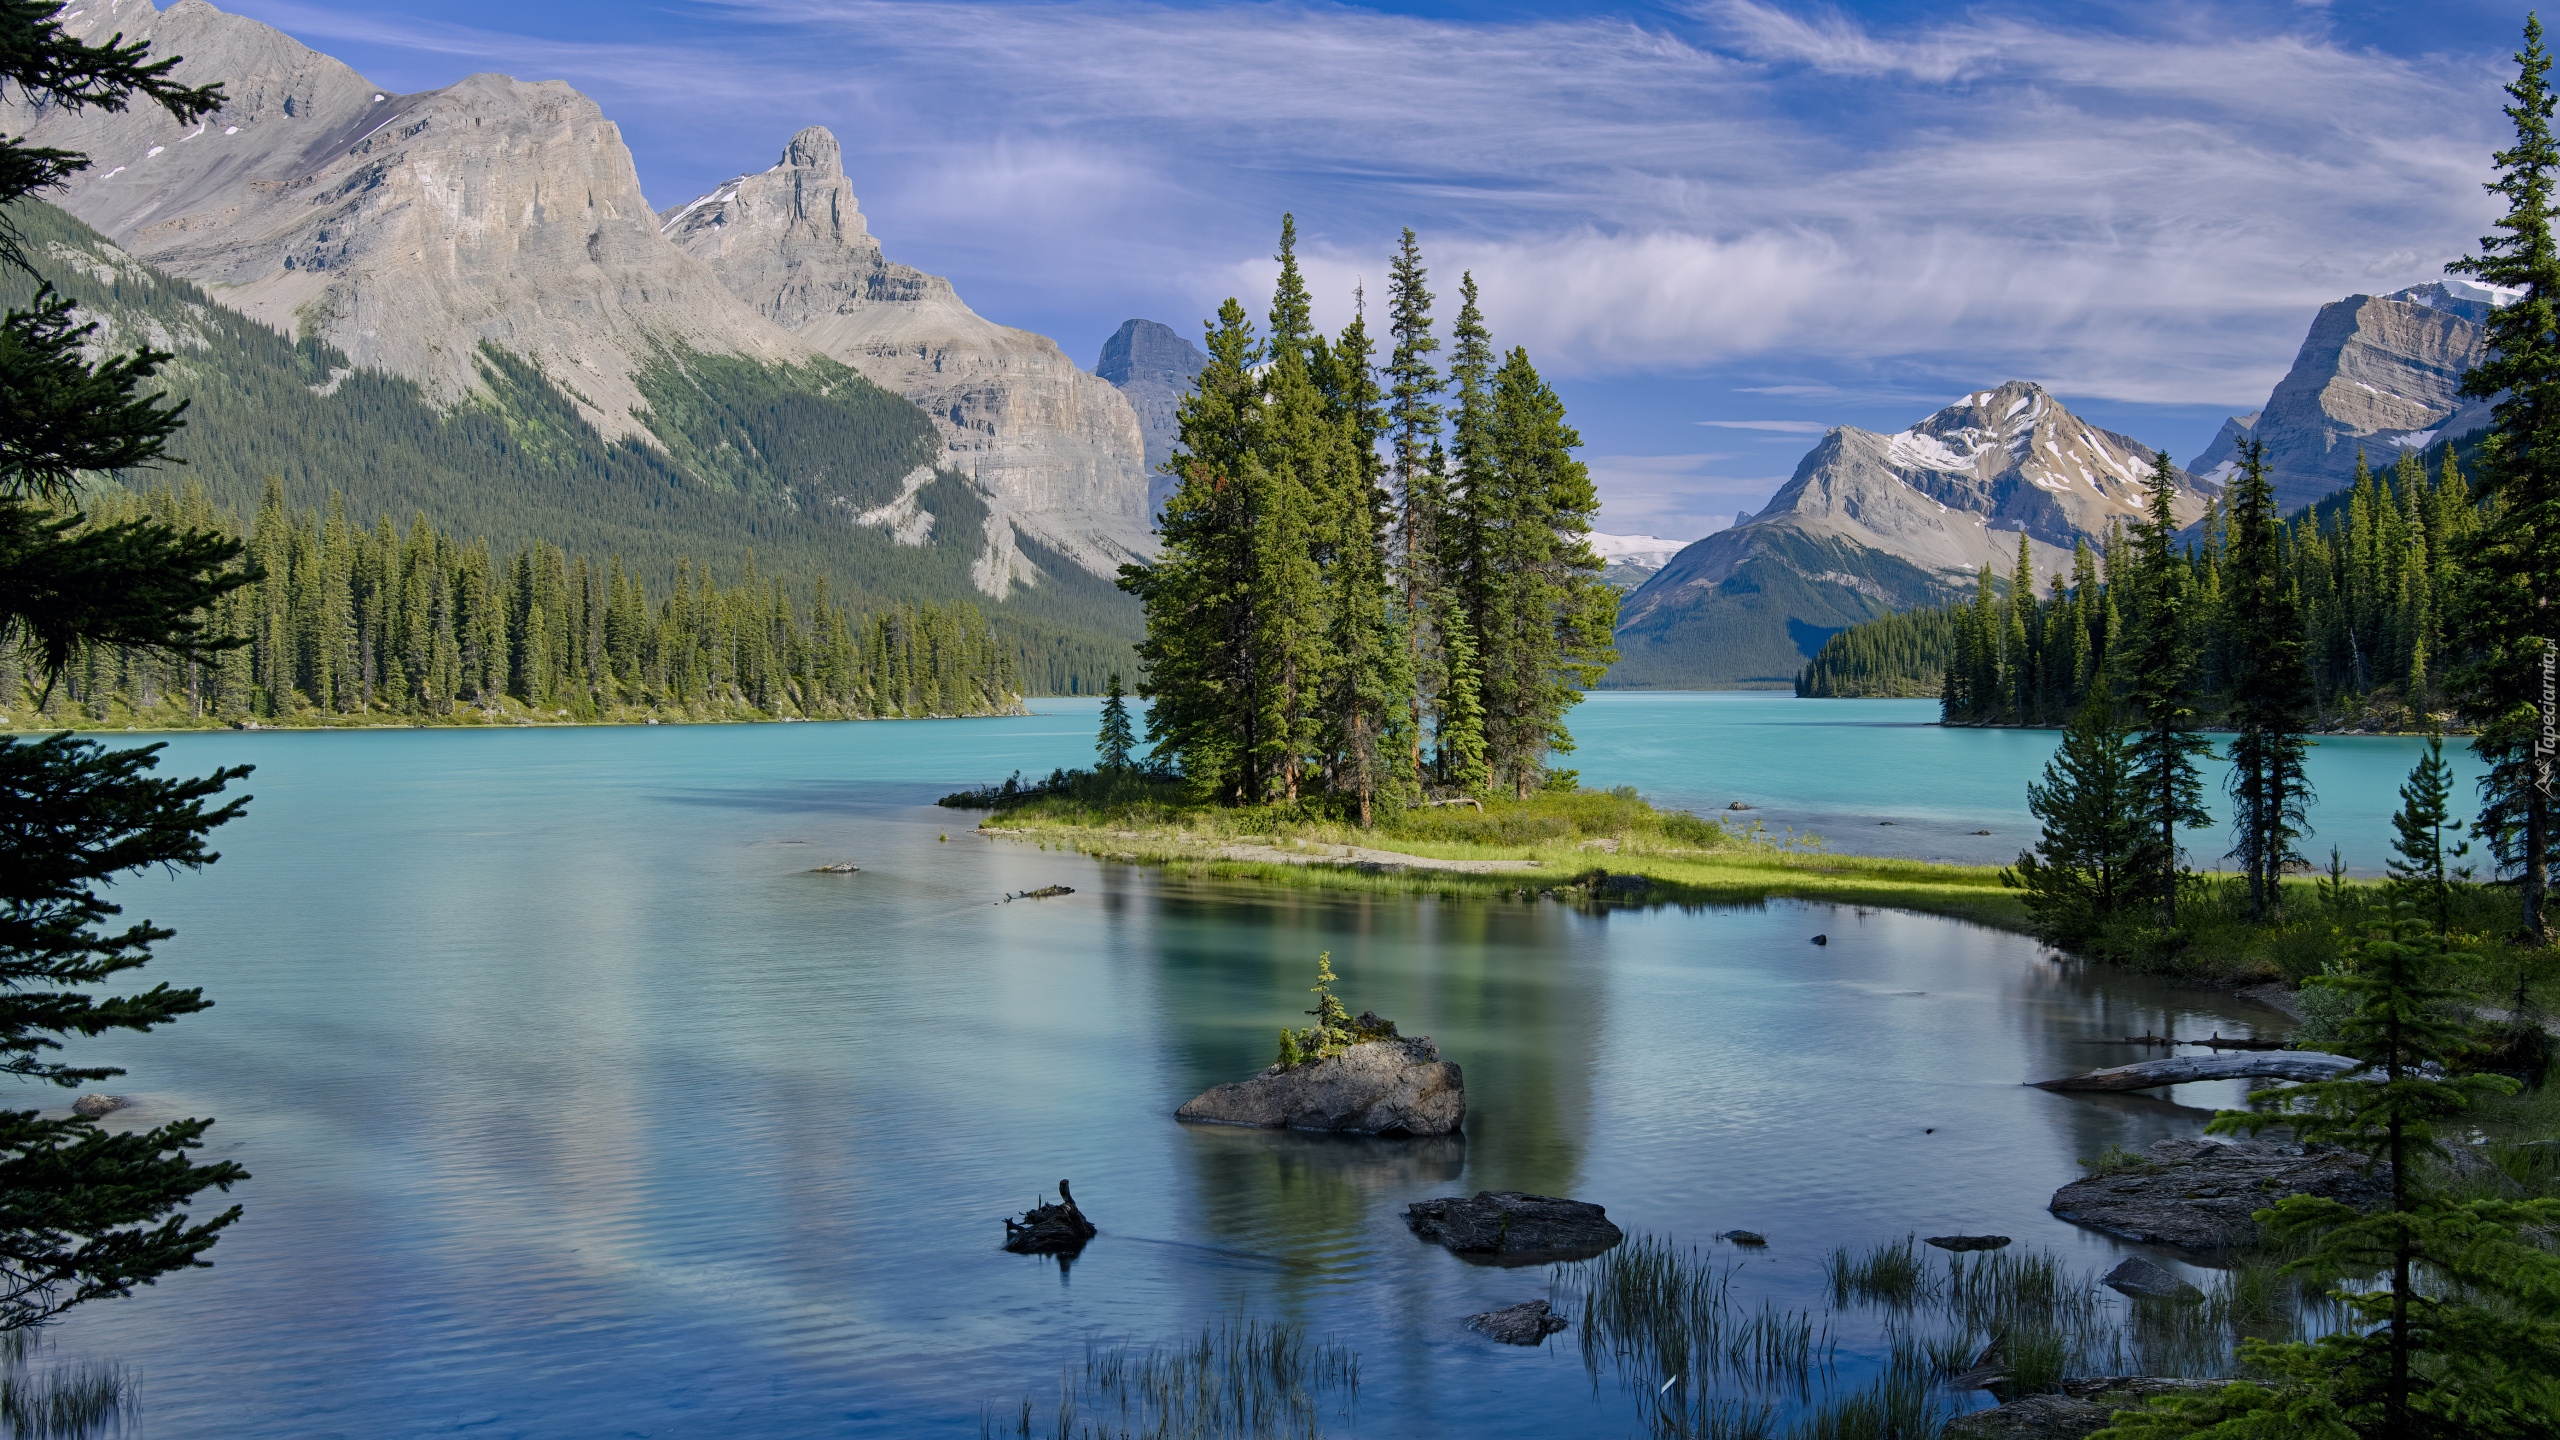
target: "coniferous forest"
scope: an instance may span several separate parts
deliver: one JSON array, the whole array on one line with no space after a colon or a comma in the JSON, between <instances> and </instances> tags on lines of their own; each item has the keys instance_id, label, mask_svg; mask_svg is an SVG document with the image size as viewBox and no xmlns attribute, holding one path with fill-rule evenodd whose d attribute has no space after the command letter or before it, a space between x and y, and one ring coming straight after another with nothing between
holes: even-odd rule
<instances>
[{"instance_id":1,"label":"coniferous forest","mask_svg":"<svg viewBox=\"0 0 2560 1440\"><path fill-rule=\"evenodd\" d=\"M2270 548L2284 603L2300 620L2312 729L2422 729L2449 706L2445 685L2461 657L2446 640L2470 539L2499 520L2499 503L2475 496L2455 451L2440 448L2432 465L2406 451L2387 469L2360 468L2350 488L2281 524ZM1969 600L1885 617L1834 634L1797 679L1799 696L1939 696L1947 724L2061 726L2112 676L2122 694L2122 658L2112 646L2129 624L2130 535L2120 531L2077 549L2071 576L2052 575L2041 596L2024 556L2007 578L1985 572ZM2218 498L2181 552L2184 623L2196 652L2200 716L2207 725L2225 724L2246 671L2238 610L2247 603L2234 524L2235 491Z\"/></svg>"},{"instance_id":2,"label":"coniferous forest","mask_svg":"<svg viewBox=\"0 0 2560 1440\"><path fill-rule=\"evenodd\" d=\"M1573 748L1563 717L1611 661L1616 597L1586 539L1599 504L1561 403L1520 348L1497 353L1471 275L1462 277L1446 377L1438 370L1427 274L1410 228L1390 266L1385 364L1377 366L1365 306L1337 339L1318 333L1295 253L1294 218L1284 217L1267 331L1259 332L1233 297L1206 328L1209 363L1178 410L1183 453L1168 464L1181 481L1160 522L1165 552L1155 564L1124 567L1122 585L1144 601L1149 629L1141 648L1152 753L1228 804L1334 802L1368 825L1376 809L1439 792L1527 795L1551 782L1549 754Z\"/></svg>"},{"instance_id":3,"label":"coniferous forest","mask_svg":"<svg viewBox=\"0 0 2560 1440\"><path fill-rule=\"evenodd\" d=\"M132 492L195 482L216 508L254 517L275 480L293 506L326 507L337 494L352 516L424 517L450 536L483 537L502 554L549 544L603 563L618 555L627 574L662 595L675 583L678 561L731 578L749 565L803 588L825 578L836 602L874 614L920 605L977 607L1016 657L1020 688L1031 694L1098 694L1109 672L1124 668L1138 616L1108 581L1021 535L1015 545L1044 572L1038 585L999 599L980 592L972 576L992 516L967 477L946 469L914 497L935 520L926 544L909 546L843 515L896 497L903 478L941 453L929 419L913 404L823 357L796 369L688 352L668 352L639 377L654 445L598 435L554 378L510 351L484 345L477 361L483 392L449 409L433 402L413 380L363 367L326 341L288 337L223 305L200 287L142 264L60 209L26 200L9 211L26 248L50 262L45 278L109 349L150 341L172 352L153 385L185 403L185 428L168 456L109 475ZM28 305L36 278L0 265L0 306Z\"/></svg>"},{"instance_id":4,"label":"coniferous forest","mask_svg":"<svg viewBox=\"0 0 2560 1440\"><path fill-rule=\"evenodd\" d=\"M25 650L0 652L0 724L23 728L121 724L452 722L511 720L853 718L1000 713L1019 710L1017 658L969 602L891 606L860 615L833 601L823 576L805 594L757 573L752 556L730 577L679 559L671 588L648 587L616 557L573 556L540 541L507 552L441 532L417 516L404 531L384 516L366 528L333 496L327 511L290 508L274 484L243 536L234 516L196 489L95 497L81 528L93 533L140 521L245 538L243 565L260 578L223 596L203 618L208 634L250 643L200 657L83 641L50 687Z\"/></svg>"}]
</instances>

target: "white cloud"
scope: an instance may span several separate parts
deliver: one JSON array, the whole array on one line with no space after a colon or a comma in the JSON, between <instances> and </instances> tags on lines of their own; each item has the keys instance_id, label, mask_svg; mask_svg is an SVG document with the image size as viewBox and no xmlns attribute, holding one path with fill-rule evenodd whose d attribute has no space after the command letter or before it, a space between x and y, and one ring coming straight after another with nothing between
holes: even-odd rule
<instances>
[{"instance_id":1,"label":"white cloud","mask_svg":"<svg viewBox=\"0 0 2560 1440\"><path fill-rule=\"evenodd\" d=\"M1719 428L1774 432L1796 436L1822 434L1831 427L1820 422L1792 420L1766 420L1728 421L1712 420L1695 422L1701 425Z\"/></svg>"},{"instance_id":2,"label":"white cloud","mask_svg":"<svg viewBox=\"0 0 2560 1440\"><path fill-rule=\"evenodd\" d=\"M986 5L904 0L737 0L684 12L720 23L681 44L497 35L430 21L251 0L243 7L306 36L412 48L419 68L566 75L621 121L662 204L762 162L804 122L837 129L873 227L897 258L948 273L993 318L1102 332L1130 314L1152 314L1186 331L1230 292L1263 310L1278 212L1295 210L1324 324L1346 320L1355 277L1377 302L1397 228L1419 229L1446 327L1460 270L1476 273L1495 333L1559 376L1688 373L1778 358L1791 376L1897 362L1969 384L2030 377L2064 392L2141 403L2257 405L2324 300L2421 281L2484 233L2493 208L2478 186L2497 135L2501 56L2377 54L2216 6L2145 10L2137 33L1980 12L1941 14L1888 33L1828 9L1710 0L1661 25L1608 18L1496 24L1392 15L1316 3L1151 4L1132 0Z\"/></svg>"}]
</instances>

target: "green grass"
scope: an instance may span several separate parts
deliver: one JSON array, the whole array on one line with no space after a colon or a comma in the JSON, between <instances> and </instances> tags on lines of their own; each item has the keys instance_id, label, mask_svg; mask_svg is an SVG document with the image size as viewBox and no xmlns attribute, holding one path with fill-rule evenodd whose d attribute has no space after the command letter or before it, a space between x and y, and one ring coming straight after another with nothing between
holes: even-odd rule
<instances>
[{"instance_id":1,"label":"green grass","mask_svg":"<svg viewBox=\"0 0 2560 1440\"><path fill-rule=\"evenodd\" d=\"M1017 831L1046 844L1131 862L1163 865L1192 878L1248 878L1287 886L1534 902L1546 894L1580 903L1595 899L1583 884L1598 873L1646 877L1646 903L1749 906L1785 898L1922 911L2023 932L2027 919L2015 892L2000 887L1997 869L1824 853L1813 837L1778 837L1654 807L1628 789L1541 794L1528 800L1488 799L1482 809L1447 807L1393 813L1366 831L1324 806L1230 807L1207 804L1180 780L1079 775L1065 778L1066 792L1001 805L981 827ZM1384 872L1348 861L1307 864L1224 858L1220 848L1240 844L1276 846L1294 851L1351 846L1429 859L1535 861L1538 869L1480 874L1427 870ZM1615 853L1588 846L1612 841Z\"/></svg>"},{"instance_id":2,"label":"green grass","mask_svg":"<svg viewBox=\"0 0 2560 1440\"><path fill-rule=\"evenodd\" d=\"M982 1411L981 1440L1007 1436L1061 1440L1318 1440L1327 1415L1348 1415L1358 1396L1358 1355L1339 1346L1309 1342L1299 1326L1244 1321L1208 1326L1194 1341L1166 1346L1088 1345L1083 1366L1062 1371L1054 1407L1025 1395L1015 1408Z\"/></svg>"}]
</instances>

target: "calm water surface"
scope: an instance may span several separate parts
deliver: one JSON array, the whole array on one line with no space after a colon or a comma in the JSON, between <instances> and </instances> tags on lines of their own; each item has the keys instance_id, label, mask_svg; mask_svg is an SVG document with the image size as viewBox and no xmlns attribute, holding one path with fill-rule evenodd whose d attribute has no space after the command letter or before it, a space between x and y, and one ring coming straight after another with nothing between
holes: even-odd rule
<instances>
[{"instance_id":1,"label":"calm water surface","mask_svg":"<svg viewBox=\"0 0 2560 1440\"><path fill-rule=\"evenodd\" d=\"M982 1405L1047 1394L1090 1339L1168 1340L1230 1315L1295 1320L1361 1351L1365 1385L1342 1435L1625 1435L1640 1428L1632 1398L1586 1377L1572 1346L1516 1350L1465 1333L1464 1314L1546 1294L1542 1272L1477 1268L1411 1239L1400 1210L1426 1196L1508 1187L1598 1200L1621 1224L1694 1241L1746 1226L1774 1242L1743 1261L1742 1291L1811 1305L1827 1248L1954 1230L2003 1232L2098 1267L2129 1248L2051 1220L2042 1207L2082 1154L2194 1130L2238 1085L2187 1087L2175 1099L2057 1097L2020 1083L2128 1058L2095 1037L2277 1022L2246 1002L2058 964L2025 939L1928 918L1807 906L1583 914L1558 906L1329 895L1175 878L967 834L974 817L929 806L944 790L1090 756L1091 705L1025 720L467 733L426 731L177 737L166 769L256 763L250 818L222 832L218 867L121 888L129 913L180 928L150 978L209 987L219 1006L151 1038L88 1047L140 1103L111 1126L214 1114L211 1151L254 1172L217 1263L65 1323L59 1353L121 1358L143 1374L144 1434L278 1436L975 1435ZM1674 804L1746 798L1799 825L1888 810L1896 842L2025 825L2017 794L2051 737L1922 729L1885 703L1603 695L1579 713L1586 783L1633 783ZM1464 1139L1397 1143L1182 1127L1169 1114L1188 1095L1264 1064L1328 949L1352 1006L1392 1015L1466 1067L1471 1109ZM999 1252L999 1223L1066 1175L1105 1232L1071 1268ZM2322 785L2390 791L2411 746L2378 741L2317 752ZM1848 1325L1841 1378L1855 1382L1873 1337ZM1056 882L1073 897L1000 905L1001 895Z\"/></svg>"}]
</instances>

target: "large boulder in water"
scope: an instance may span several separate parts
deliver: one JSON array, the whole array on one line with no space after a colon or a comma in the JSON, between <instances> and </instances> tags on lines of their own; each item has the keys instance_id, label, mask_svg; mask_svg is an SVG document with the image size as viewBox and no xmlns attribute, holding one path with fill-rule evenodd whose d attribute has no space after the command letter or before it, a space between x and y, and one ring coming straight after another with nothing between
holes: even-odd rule
<instances>
[{"instance_id":1,"label":"large boulder in water","mask_svg":"<svg viewBox=\"0 0 2560 1440\"><path fill-rule=\"evenodd\" d=\"M1463 1076L1457 1063L1443 1061L1429 1038L1385 1038L1351 1045L1339 1055L1286 1068L1275 1065L1246 1080L1213 1086L1178 1109L1178 1119L1264 1128L1414 1136L1447 1134L1458 1130L1465 1116Z\"/></svg>"},{"instance_id":2,"label":"large boulder in water","mask_svg":"<svg viewBox=\"0 0 2560 1440\"><path fill-rule=\"evenodd\" d=\"M2138 1158L2061 1187L2048 1204L2056 1217L2140 1243L2168 1245L2196 1252L2235 1248L2257 1243L2262 1234L2252 1215L2295 1193L2311 1194L2369 1212L2390 1202L2391 1170L2352 1153L2327 1147L2256 1140L2227 1141L2170 1139L2154 1142Z\"/></svg>"},{"instance_id":3,"label":"large boulder in water","mask_svg":"<svg viewBox=\"0 0 2560 1440\"><path fill-rule=\"evenodd\" d=\"M1409 1227L1423 1239L1439 1243L1466 1259L1495 1264L1528 1264L1590 1258L1621 1242L1625 1236L1597 1204L1541 1195L1487 1191L1471 1197L1443 1197L1410 1203L1405 1214Z\"/></svg>"}]
</instances>

